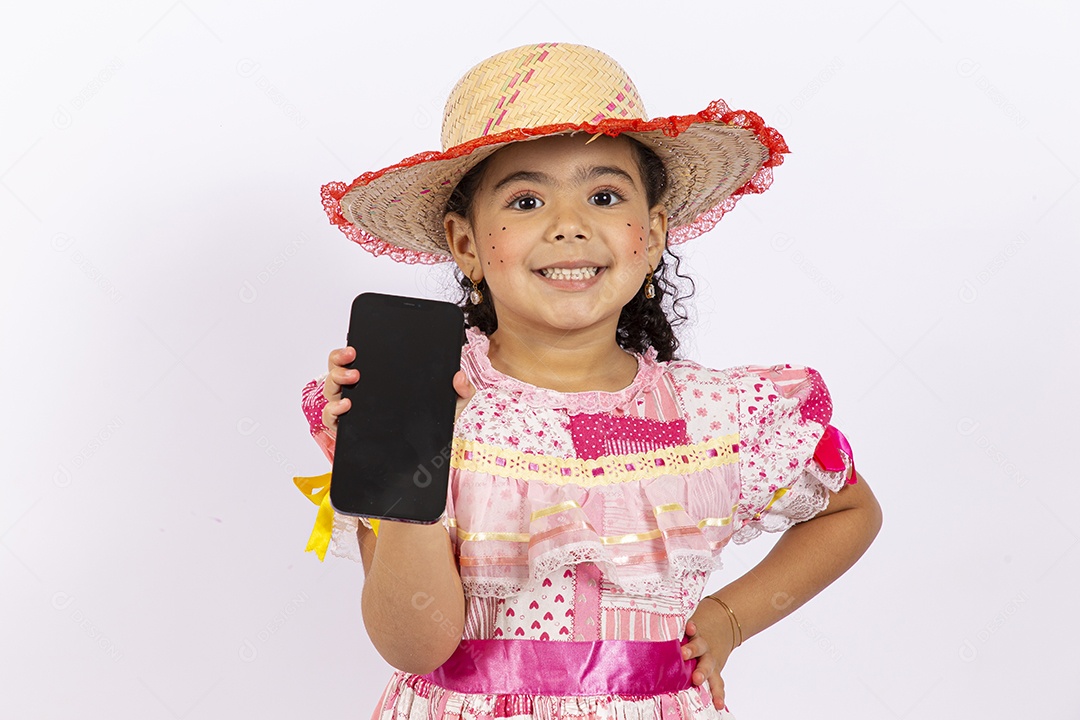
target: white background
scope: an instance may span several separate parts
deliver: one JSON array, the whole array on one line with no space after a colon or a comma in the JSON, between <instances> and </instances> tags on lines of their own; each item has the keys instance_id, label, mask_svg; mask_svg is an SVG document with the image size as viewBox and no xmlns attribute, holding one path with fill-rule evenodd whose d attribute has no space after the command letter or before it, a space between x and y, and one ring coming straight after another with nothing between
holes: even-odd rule
<instances>
[{"instance_id":1,"label":"white background","mask_svg":"<svg viewBox=\"0 0 1080 720\"><path fill-rule=\"evenodd\" d=\"M862 561L821 595L735 652L725 672L729 705L739 718L1076 718L1080 523L1070 509L1075 485L1077 242L1080 214L1076 32L1080 13L1067 3L710 3L706 5L555 2L472 6L461 2L300 4L165 2L22 4L0 22L0 234L0 398L0 716L16 718L368 717L391 671L368 642L359 613L360 565L302 553L315 512L290 479L328 470L300 412L300 391L344 342L350 300L364 290L443 297L448 272L373 258L329 225L319 203L319 187L436 147L443 99L465 69L498 50L539 41L580 42L604 49L628 68L653 115L696 113L715 97L758 112L785 135L792 149L768 194L746 198L714 231L681 247L698 287L684 354L710 366L788 362L817 367L833 392L835 414L884 510L884 529ZM770 548L773 535L731 552L711 591L742 573Z\"/></svg>"}]
</instances>

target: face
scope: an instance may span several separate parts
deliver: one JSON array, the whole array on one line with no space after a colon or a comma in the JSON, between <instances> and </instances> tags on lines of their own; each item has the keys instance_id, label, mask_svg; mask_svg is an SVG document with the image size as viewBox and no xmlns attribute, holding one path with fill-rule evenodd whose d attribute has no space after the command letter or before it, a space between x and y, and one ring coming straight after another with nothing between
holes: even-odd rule
<instances>
[{"instance_id":1,"label":"face","mask_svg":"<svg viewBox=\"0 0 1080 720\"><path fill-rule=\"evenodd\" d=\"M589 143L590 135L550 137L511 144L490 157L474 196L469 219L454 214L446 215L447 240L458 265L476 283L485 278L501 329L508 327L523 332L565 332L587 330L614 336L622 307L641 289L645 277L659 262L666 234L666 213L662 206L650 207L630 140L601 136Z\"/></svg>"}]
</instances>

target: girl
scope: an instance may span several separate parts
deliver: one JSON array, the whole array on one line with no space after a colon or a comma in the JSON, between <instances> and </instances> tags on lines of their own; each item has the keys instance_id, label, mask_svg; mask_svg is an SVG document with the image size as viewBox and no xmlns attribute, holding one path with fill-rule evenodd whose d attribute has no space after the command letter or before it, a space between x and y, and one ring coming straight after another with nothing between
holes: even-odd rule
<instances>
[{"instance_id":1,"label":"girl","mask_svg":"<svg viewBox=\"0 0 1080 720\"><path fill-rule=\"evenodd\" d=\"M432 526L333 515L324 488L311 499L324 505L309 548L363 560L365 578L361 609L370 640L395 671L376 708L372 720L431 717L573 717L729 718L720 673L733 649L801 606L850 567L872 542L881 524L880 510L841 433L830 425L830 397L817 371L790 365L713 370L675 356L678 345L664 307L675 313L669 246L705 232L744 194L764 192L787 147L756 115L716 102L700 114L648 120L633 84L615 61L590 47L544 43L510 50L482 62L461 79L447 102L440 153L424 153L355 180L323 187L323 202L330 219L363 248L405 262L454 262L459 270L468 331L454 385L459 395L446 514ZM350 408L339 389L358 380L352 347L330 352L328 373L305 387L303 404L314 436L332 463L337 418ZM701 594L728 541L747 542L763 530L787 532L757 567L709 597ZM328 479L296 478L309 494Z\"/></svg>"}]
</instances>

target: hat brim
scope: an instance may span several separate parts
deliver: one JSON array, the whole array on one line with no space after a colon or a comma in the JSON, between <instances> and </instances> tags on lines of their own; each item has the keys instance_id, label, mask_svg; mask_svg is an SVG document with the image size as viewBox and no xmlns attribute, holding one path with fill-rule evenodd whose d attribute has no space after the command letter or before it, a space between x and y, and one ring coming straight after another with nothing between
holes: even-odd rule
<instances>
[{"instance_id":1,"label":"hat brim","mask_svg":"<svg viewBox=\"0 0 1080 720\"><path fill-rule=\"evenodd\" d=\"M462 177L475 165L505 145L553 135L580 132L613 136L627 134L649 147L665 162L669 181L662 199L669 215L669 243L678 244L712 229L743 195L764 192L772 182L772 168L782 163L784 153L790 152L782 136L751 111L731 111L723 101L716 101L699 114L642 120L638 119L605 119L597 123L565 124L513 130L481 137L441 152L420 153L387 168L362 175L350 184L332 182L322 187L322 203L330 221L352 240L375 255L387 255L399 262L433 264L452 260L444 238L443 221L447 200Z\"/></svg>"}]
</instances>

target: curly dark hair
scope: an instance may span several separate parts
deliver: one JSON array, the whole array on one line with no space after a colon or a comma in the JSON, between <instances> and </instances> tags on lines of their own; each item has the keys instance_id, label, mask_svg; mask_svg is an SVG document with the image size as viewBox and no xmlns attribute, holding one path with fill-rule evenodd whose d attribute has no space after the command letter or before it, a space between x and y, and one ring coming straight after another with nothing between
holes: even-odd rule
<instances>
[{"instance_id":1,"label":"curly dark hair","mask_svg":"<svg viewBox=\"0 0 1080 720\"><path fill-rule=\"evenodd\" d=\"M673 360L680 344L673 328L687 321L688 317L682 303L692 296L695 288L692 278L680 272L680 258L667 246L653 274L655 296L647 299L641 290L623 307L617 326L616 339L621 348L641 354L653 346L660 361ZM667 184L667 172L662 160L651 149L629 136L624 136L631 142L637 165L645 187L648 206L652 207L660 200ZM473 305L469 300L473 283L455 266L455 276L462 293L458 303L464 311L467 326L478 328L487 335L493 334L498 325L495 310L491 301ZM484 173L487 162L487 157L465 175L455 188L447 202L445 213L455 213L467 218L471 217L472 199ZM670 274L690 284L690 292L681 295L679 287ZM477 285L485 297L489 297L486 279ZM666 258L674 263L670 266Z\"/></svg>"}]
</instances>

